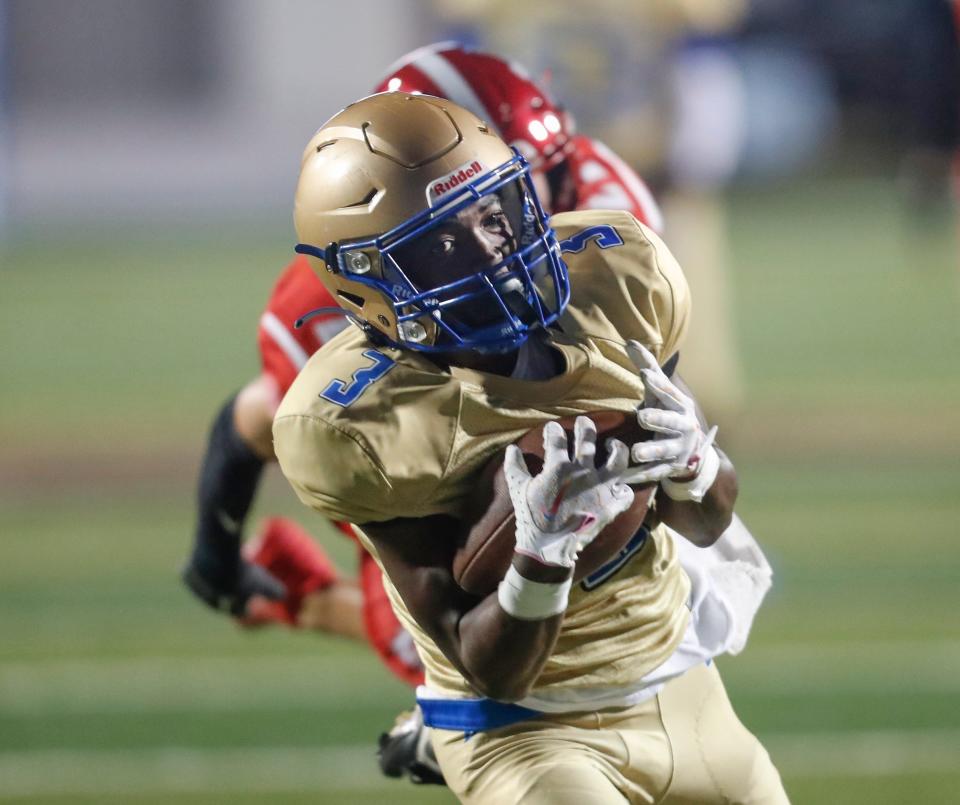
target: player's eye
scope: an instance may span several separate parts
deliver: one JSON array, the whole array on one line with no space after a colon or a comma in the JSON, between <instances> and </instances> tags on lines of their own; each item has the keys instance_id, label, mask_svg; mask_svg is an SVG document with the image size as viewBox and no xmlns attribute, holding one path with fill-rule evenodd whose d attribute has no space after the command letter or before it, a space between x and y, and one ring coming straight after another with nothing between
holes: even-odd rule
<instances>
[{"instance_id":1,"label":"player's eye","mask_svg":"<svg viewBox=\"0 0 960 805\"><path fill-rule=\"evenodd\" d=\"M506 227L507 223L506 215L502 211L498 211L492 213L485 217L484 222L484 227L492 229L501 229Z\"/></svg>"},{"instance_id":2,"label":"player's eye","mask_svg":"<svg viewBox=\"0 0 960 805\"><path fill-rule=\"evenodd\" d=\"M432 256L445 257L452 255L455 250L455 245L453 237L443 237L432 245L430 252Z\"/></svg>"}]
</instances>

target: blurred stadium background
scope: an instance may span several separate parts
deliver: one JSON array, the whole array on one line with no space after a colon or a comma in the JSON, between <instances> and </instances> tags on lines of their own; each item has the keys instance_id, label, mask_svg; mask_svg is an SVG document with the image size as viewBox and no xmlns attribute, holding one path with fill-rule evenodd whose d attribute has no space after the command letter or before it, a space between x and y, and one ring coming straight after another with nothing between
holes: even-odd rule
<instances>
[{"instance_id":1,"label":"blurred stadium background","mask_svg":"<svg viewBox=\"0 0 960 805\"><path fill-rule=\"evenodd\" d=\"M389 63L413 47L449 36L486 46L544 72L587 132L605 140L649 178L667 208L667 237L702 290L697 309L714 316L719 372L700 367L742 478L740 512L766 547L778 576L745 655L721 663L736 708L772 751L795 803L947 803L960 791L960 337L957 211L950 170L958 140L956 35L946 0L630 0L510 4L493 0L238 1L4 0L0 2L0 378L0 801L39 803L423 803L452 801L449 793L381 779L373 757L374 740L410 698L362 646L279 629L244 633L191 600L177 579L191 536L194 477L208 421L222 399L256 371L255 324L272 282L291 254L290 205L301 147L324 118L370 89ZM290 513L312 527L347 572L355 566L349 544L318 526L272 472L257 509Z\"/></svg>"}]
</instances>

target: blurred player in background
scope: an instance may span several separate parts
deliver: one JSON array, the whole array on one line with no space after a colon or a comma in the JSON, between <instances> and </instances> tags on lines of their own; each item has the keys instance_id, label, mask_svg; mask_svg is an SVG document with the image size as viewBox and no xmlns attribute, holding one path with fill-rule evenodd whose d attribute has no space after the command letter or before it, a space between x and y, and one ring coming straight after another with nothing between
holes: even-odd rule
<instances>
[{"instance_id":1,"label":"blurred player in background","mask_svg":"<svg viewBox=\"0 0 960 805\"><path fill-rule=\"evenodd\" d=\"M673 374L689 315L689 293L680 269L658 236L625 211L572 212L546 219L525 163L476 116L446 100L397 92L370 96L343 110L318 131L304 152L295 208L298 248L358 326L341 334L308 361L278 409L272 430L279 463L301 500L328 518L351 522L389 578L388 594L428 670L418 700L449 786L464 802L787 802L779 777L763 748L736 718L711 660L735 640L737 614L729 606L730 579L683 573L675 541L660 524L638 528L633 547L573 586L577 554L634 499L629 484L657 482L656 515L696 545L712 546L730 526L737 489L734 467L717 448L686 386ZM516 516L516 546L511 567L493 592L470 596L456 584L454 566L463 515L484 462L505 449L505 479ZM611 440L603 466L595 466L596 432L588 417L577 417L572 446L556 418L600 409L633 413L652 438L629 446ZM542 426L544 467L532 478L514 441Z\"/></svg>"},{"instance_id":2,"label":"blurred player in background","mask_svg":"<svg viewBox=\"0 0 960 805\"><path fill-rule=\"evenodd\" d=\"M223 405L213 423L202 465L198 499L199 511L192 554L184 573L185 584L204 602L249 624L277 623L360 639L367 639L392 672L411 686L422 682L423 670L411 639L395 617L384 592L380 570L367 552L358 546L359 580L339 574L321 547L299 526L287 518L269 517L242 547L243 526L265 464L275 461L270 427L278 404L309 357L348 323L340 314L320 314L298 329L293 324L308 310L337 306L303 256L294 260L280 275L258 325L258 341L262 371ZM451 98L493 125L504 140L515 147L531 162L533 179L548 209L556 213L576 209L623 209L657 231L663 227L662 215L642 179L602 143L575 132L573 119L515 63L449 42L417 49L394 64L374 91L402 90ZM342 532L353 537L348 524L335 523Z\"/></svg>"}]
</instances>

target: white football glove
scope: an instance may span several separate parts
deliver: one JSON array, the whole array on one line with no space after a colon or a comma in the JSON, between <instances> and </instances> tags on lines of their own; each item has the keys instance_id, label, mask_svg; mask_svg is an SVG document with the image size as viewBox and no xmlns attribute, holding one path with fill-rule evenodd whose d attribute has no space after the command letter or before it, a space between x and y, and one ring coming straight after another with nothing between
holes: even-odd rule
<instances>
[{"instance_id":1,"label":"white football glove","mask_svg":"<svg viewBox=\"0 0 960 805\"><path fill-rule=\"evenodd\" d=\"M630 468L622 478L631 485L658 481L672 499L701 501L716 478L719 467L719 457L713 445L717 430L715 426L705 434L697 416L694 401L677 387L665 374L651 352L635 341L627 341L627 352L638 371L645 388L645 407L637 410L637 419L642 428L659 435L648 441L640 442L632 446L631 457L639 466Z\"/></svg>"},{"instance_id":2,"label":"white football glove","mask_svg":"<svg viewBox=\"0 0 960 805\"><path fill-rule=\"evenodd\" d=\"M633 501L633 492L621 478L629 463L627 445L613 439L608 442L608 458L602 468L596 469L596 428L592 420L582 415L575 420L573 455L571 459L566 433L557 422L547 423L543 431L544 467L535 478L530 475L520 449L514 444L507 448L504 463L504 473L516 515L516 551L529 556L544 564L572 568L579 554L615 517L629 508Z\"/></svg>"}]
</instances>

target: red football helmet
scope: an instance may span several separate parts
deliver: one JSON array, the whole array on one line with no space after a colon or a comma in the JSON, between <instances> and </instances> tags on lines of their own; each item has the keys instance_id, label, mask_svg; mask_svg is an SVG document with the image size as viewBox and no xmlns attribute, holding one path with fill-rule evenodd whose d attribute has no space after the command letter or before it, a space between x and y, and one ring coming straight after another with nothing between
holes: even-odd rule
<instances>
[{"instance_id":1,"label":"red football helmet","mask_svg":"<svg viewBox=\"0 0 960 805\"><path fill-rule=\"evenodd\" d=\"M496 128L502 139L519 150L535 170L546 171L563 160L572 147L573 123L571 116L555 103L544 90L533 82L522 67L492 55L467 48L455 42L443 42L415 50L394 63L374 92L401 91L414 94L420 93L449 99L466 108Z\"/></svg>"}]
</instances>

